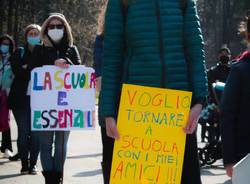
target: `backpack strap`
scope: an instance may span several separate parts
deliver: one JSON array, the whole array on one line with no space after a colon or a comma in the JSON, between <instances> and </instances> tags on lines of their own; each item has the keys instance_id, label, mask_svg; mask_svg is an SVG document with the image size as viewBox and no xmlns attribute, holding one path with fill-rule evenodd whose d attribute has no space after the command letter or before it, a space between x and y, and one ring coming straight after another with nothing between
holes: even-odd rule
<instances>
[{"instance_id":1,"label":"backpack strap","mask_svg":"<svg viewBox=\"0 0 250 184\"><path fill-rule=\"evenodd\" d=\"M126 23L128 8L128 0L120 0L121 8L123 16L123 20L124 24Z\"/></svg>"},{"instance_id":2,"label":"backpack strap","mask_svg":"<svg viewBox=\"0 0 250 184\"><path fill-rule=\"evenodd\" d=\"M121 9L123 18L123 25L125 29L126 26L127 19L128 7L128 0L120 0ZM126 34L124 37L123 43L124 41L124 53L128 52L127 51Z\"/></svg>"},{"instance_id":3,"label":"backpack strap","mask_svg":"<svg viewBox=\"0 0 250 184\"><path fill-rule=\"evenodd\" d=\"M121 9L122 13L122 18L124 30L123 43L123 58L124 62L123 67L123 72L124 70L122 77L122 82L126 82L127 80L128 73L127 66L128 65L130 64L128 63L127 63L125 58L128 52L127 42L126 35L126 30L125 32L127 20L128 8L128 0L120 0Z\"/></svg>"},{"instance_id":4,"label":"backpack strap","mask_svg":"<svg viewBox=\"0 0 250 184\"><path fill-rule=\"evenodd\" d=\"M182 11L182 15L184 16L187 8L187 3L188 5L187 0L180 0L180 7Z\"/></svg>"}]
</instances>

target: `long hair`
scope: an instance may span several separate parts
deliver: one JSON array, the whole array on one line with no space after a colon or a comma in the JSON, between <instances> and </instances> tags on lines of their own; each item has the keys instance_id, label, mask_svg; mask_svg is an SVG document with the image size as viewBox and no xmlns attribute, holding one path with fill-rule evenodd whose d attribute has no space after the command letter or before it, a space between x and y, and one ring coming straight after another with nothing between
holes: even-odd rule
<instances>
[{"instance_id":1,"label":"long hair","mask_svg":"<svg viewBox=\"0 0 250 184\"><path fill-rule=\"evenodd\" d=\"M14 52L15 48L15 43L13 39L10 35L6 34L5 34L1 36L0 37L0 44L2 44L3 40L9 40L10 44L9 49L9 53L12 54ZM1 55L1 50L0 53Z\"/></svg>"},{"instance_id":2,"label":"long hair","mask_svg":"<svg viewBox=\"0 0 250 184\"><path fill-rule=\"evenodd\" d=\"M60 21L61 21L64 26L64 35L62 39L60 44L62 45L73 46L73 38L71 28L68 22L63 14L59 13L51 13L49 17L45 20L42 26L42 27L40 35L41 39L45 45L50 46L52 46L52 43L48 35L48 26L51 21L51 20L56 19Z\"/></svg>"},{"instance_id":3,"label":"long hair","mask_svg":"<svg viewBox=\"0 0 250 184\"><path fill-rule=\"evenodd\" d=\"M108 1L109 0L106 0L104 3L104 4L101 9L100 13L98 17L98 21L97 34L99 35L103 35L105 30L105 18L106 12Z\"/></svg>"},{"instance_id":4,"label":"long hair","mask_svg":"<svg viewBox=\"0 0 250 184\"><path fill-rule=\"evenodd\" d=\"M37 24L30 24L24 29L24 33L25 41L27 41L27 36L29 32L30 31L34 29L37 29L40 34L41 30L41 26Z\"/></svg>"}]
</instances>

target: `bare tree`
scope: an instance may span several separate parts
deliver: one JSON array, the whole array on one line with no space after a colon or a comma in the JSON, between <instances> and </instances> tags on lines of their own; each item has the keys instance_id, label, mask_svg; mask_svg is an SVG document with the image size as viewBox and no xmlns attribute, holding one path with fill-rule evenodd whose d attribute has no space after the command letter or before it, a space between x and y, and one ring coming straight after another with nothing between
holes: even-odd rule
<instances>
[{"instance_id":1,"label":"bare tree","mask_svg":"<svg viewBox=\"0 0 250 184\"><path fill-rule=\"evenodd\" d=\"M13 32L13 7L14 9L13 5L15 0L10 0L8 6L8 18L7 23L8 27L7 28L7 32L8 34L12 34Z\"/></svg>"}]
</instances>

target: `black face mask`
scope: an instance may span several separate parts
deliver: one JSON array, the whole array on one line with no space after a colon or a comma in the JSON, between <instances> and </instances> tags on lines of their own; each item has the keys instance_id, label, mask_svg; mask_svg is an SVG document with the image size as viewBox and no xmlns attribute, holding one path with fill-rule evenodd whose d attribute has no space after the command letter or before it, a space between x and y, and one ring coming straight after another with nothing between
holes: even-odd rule
<instances>
[{"instance_id":1,"label":"black face mask","mask_svg":"<svg viewBox=\"0 0 250 184\"><path fill-rule=\"evenodd\" d=\"M220 57L220 62L223 64L228 64L229 60L230 60L229 56L226 56L224 55Z\"/></svg>"}]
</instances>

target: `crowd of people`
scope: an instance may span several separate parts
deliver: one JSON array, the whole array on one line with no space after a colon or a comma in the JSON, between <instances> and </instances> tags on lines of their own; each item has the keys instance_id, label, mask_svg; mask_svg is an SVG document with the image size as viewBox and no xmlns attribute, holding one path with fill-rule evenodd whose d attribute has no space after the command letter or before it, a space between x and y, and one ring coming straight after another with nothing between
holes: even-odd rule
<instances>
[{"instance_id":1,"label":"crowd of people","mask_svg":"<svg viewBox=\"0 0 250 184\"><path fill-rule=\"evenodd\" d=\"M73 45L73 39L71 29L63 14L53 13L46 19L41 27L36 24L27 25L24 32L25 43L24 47L19 47L15 49L15 45L13 39L8 35L0 36L1 55L0 59L1 73L0 77L1 81L1 113L0 130L2 134L1 152L3 152L5 157L13 160L10 127L10 108L17 124L18 132L17 144L18 152L14 160L21 159L21 174L38 174L37 163L39 152L43 170L42 172L45 179L45 183L52 184L61 183L63 175L63 167L66 157L67 143L69 136L69 131L47 131L39 132L31 131L31 115L29 89L29 83L32 69L38 67L45 65L54 65L65 69L72 65L80 65L81 62L77 47ZM53 142L55 146L53 150Z\"/></svg>"},{"instance_id":2,"label":"crowd of people","mask_svg":"<svg viewBox=\"0 0 250 184\"><path fill-rule=\"evenodd\" d=\"M238 60L235 64L230 64L231 51L224 46L219 52L218 57L219 63L206 72L204 43L194 0L186 1L181 0L169 3L161 3L157 1L143 1L130 5L128 0L108 0L99 17L97 34L94 47L94 62L93 66L96 72L96 89L100 92L98 117L101 130L103 149L102 167L104 184L109 184L114 140L118 140L120 136L116 126L117 115L122 83L189 91L193 92L192 103L188 121L184 131L187 135L181 184L201 184L199 161L197 151L196 126L202 109L206 104L208 95L211 102L215 99L211 94L211 83L218 80L223 82L227 81L221 105L221 126L224 164L228 175L232 177L232 166L250 152L248 144L250 133L248 111L250 84L248 78L250 68L250 16L247 20L245 32L248 45L248 49ZM71 65L80 65L81 61L77 48L73 43L71 28L64 15L57 13L51 13L41 26L34 24L29 24L24 31L25 46L16 48L14 41L9 35L0 36L0 130L2 134L1 152L11 160L21 160L21 174L38 174L37 163L39 152L42 166L42 172L46 184L58 184L62 182L63 176L63 169L66 156L69 131L53 131L33 132L30 127L31 115L29 89L29 83L32 69L46 65L54 65L66 69ZM17 154L13 156L10 127L10 109L13 114L18 127ZM129 5L134 7L129 9Z\"/></svg>"}]
</instances>

